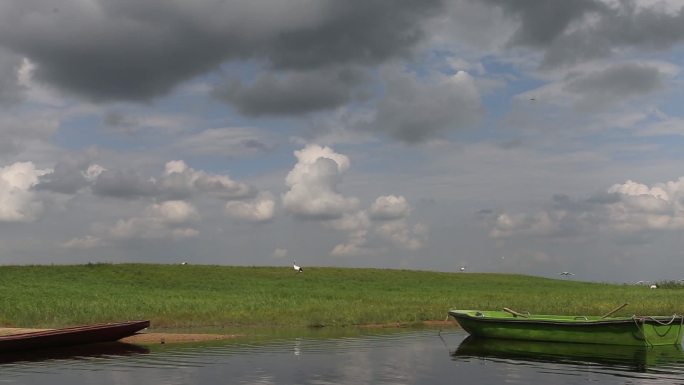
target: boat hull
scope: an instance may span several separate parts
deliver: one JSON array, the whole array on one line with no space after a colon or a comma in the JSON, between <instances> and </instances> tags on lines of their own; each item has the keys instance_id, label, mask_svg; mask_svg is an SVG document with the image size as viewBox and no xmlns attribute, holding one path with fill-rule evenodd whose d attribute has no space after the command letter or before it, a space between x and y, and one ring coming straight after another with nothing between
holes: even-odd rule
<instances>
[{"instance_id":1,"label":"boat hull","mask_svg":"<svg viewBox=\"0 0 684 385\"><path fill-rule=\"evenodd\" d=\"M506 312L459 310L453 310L448 313L456 319L463 329L476 337L539 341L640 346L680 345L682 335L682 316L662 317L625 317L602 319L598 317L538 316L533 316L526 318L515 316Z\"/></svg>"},{"instance_id":2,"label":"boat hull","mask_svg":"<svg viewBox=\"0 0 684 385\"><path fill-rule=\"evenodd\" d=\"M128 322L99 324L59 329L2 336L0 336L0 353L68 346L114 341L134 334L150 326L149 321L130 321Z\"/></svg>"}]
</instances>

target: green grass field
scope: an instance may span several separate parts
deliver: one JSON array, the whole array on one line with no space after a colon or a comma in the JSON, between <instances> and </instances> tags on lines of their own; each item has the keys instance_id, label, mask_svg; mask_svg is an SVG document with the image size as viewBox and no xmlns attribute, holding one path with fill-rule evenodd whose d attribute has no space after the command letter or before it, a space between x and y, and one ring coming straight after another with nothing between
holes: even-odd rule
<instances>
[{"instance_id":1,"label":"green grass field","mask_svg":"<svg viewBox=\"0 0 684 385\"><path fill-rule=\"evenodd\" d=\"M289 267L241 267L193 265L121 264L90 264L71 266L0 266L0 325L20 327L50 327L134 319L150 319L153 327L256 326L297 327L314 326L342 326L383 323L416 323L428 320L444 320L448 308L498 310L507 307L538 314L603 314L626 301L631 304L617 314L669 315L684 312L684 290L678 285L652 290L644 286L591 283L517 275L431 272L402 270L323 268L308 267L304 273L298 274Z\"/></svg>"}]
</instances>

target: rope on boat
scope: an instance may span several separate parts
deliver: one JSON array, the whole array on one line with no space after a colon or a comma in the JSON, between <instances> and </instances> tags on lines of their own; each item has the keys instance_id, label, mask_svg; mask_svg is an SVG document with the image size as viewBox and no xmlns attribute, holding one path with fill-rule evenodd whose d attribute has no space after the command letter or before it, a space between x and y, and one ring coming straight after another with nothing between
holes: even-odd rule
<instances>
[{"instance_id":1,"label":"rope on boat","mask_svg":"<svg viewBox=\"0 0 684 385\"><path fill-rule=\"evenodd\" d=\"M681 316L675 313L669 321L662 322L652 316L639 316L633 315L632 318L637 326L637 330L640 330L645 342L650 346L648 347L653 347L654 345L648 341L645 330L645 325L647 320L652 321L662 326L670 326L678 317L680 320L680 324L679 333L681 333L681 329L684 325L684 316ZM678 335L678 339L682 337ZM638 324L641 323L641 326Z\"/></svg>"}]
</instances>

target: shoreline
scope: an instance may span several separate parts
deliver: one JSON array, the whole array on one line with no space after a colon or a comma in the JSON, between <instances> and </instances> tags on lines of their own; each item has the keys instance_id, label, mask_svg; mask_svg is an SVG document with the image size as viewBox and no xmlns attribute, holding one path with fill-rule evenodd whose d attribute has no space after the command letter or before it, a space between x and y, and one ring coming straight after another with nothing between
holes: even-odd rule
<instances>
[{"instance_id":1,"label":"shoreline","mask_svg":"<svg viewBox=\"0 0 684 385\"><path fill-rule=\"evenodd\" d=\"M119 342L144 345L152 345L172 343L184 343L226 340L248 336L248 334L235 334L201 333L165 332L161 329L154 329L149 332L143 332L118 340ZM432 321L424 321L416 323L395 323L355 325L350 328L368 329L399 328L424 327L457 327L458 325L454 320L434 320ZM0 327L0 336L44 331L53 329L37 328L22 328ZM232 329L239 331L240 326Z\"/></svg>"}]
</instances>

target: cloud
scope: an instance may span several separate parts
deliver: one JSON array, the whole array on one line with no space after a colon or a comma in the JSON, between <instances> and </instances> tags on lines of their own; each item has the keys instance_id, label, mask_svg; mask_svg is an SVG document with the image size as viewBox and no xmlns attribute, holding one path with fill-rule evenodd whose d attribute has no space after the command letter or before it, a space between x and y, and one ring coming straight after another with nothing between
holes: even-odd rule
<instances>
[{"instance_id":1,"label":"cloud","mask_svg":"<svg viewBox=\"0 0 684 385\"><path fill-rule=\"evenodd\" d=\"M525 92L516 96L518 100L526 101L531 98L535 99L535 103L546 103L562 106L572 105L576 108L584 111L595 112L622 105L665 89L669 83L679 72L679 68L669 63L660 62L632 61L583 66L565 74L562 79L548 83L539 88Z\"/></svg>"},{"instance_id":2,"label":"cloud","mask_svg":"<svg viewBox=\"0 0 684 385\"><path fill-rule=\"evenodd\" d=\"M423 247L427 232L425 225L417 224L411 231L406 220L404 219L383 222L377 227L375 231L384 238L390 240L394 245L404 249L413 250L417 250Z\"/></svg>"},{"instance_id":3,"label":"cloud","mask_svg":"<svg viewBox=\"0 0 684 385\"><path fill-rule=\"evenodd\" d=\"M416 250L422 248L427 237L428 229L424 224L416 224L411 230L407 220L411 212L411 208L406 199L402 196L389 195L387 196L381 196L376 199L368 210L370 218L376 222L375 232L381 237L391 242L397 247L410 250Z\"/></svg>"},{"instance_id":4,"label":"cloud","mask_svg":"<svg viewBox=\"0 0 684 385\"><path fill-rule=\"evenodd\" d=\"M226 175L220 175L212 174L199 170L195 170L187 166L184 161L167 161L164 174L157 183L163 196L174 197L188 197L196 193L203 193L208 194L220 199L227 200L243 199L252 196L255 192L251 187L243 183L237 182Z\"/></svg>"},{"instance_id":5,"label":"cloud","mask_svg":"<svg viewBox=\"0 0 684 385\"><path fill-rule=\"evenodd\" d=\"M547 237L569 237L594 236L598 234L612 235L659 231L681 231L684 227L684 176L676 180L663 183L657 183L651 186L629 180L621 184L616 184L602 192L583 200L575 200L563 195L555 196L549 208L533 213L523 213L513 214L501 212L489 216L490 238L506 238L522 236Z\"/></svg>"},{"instance_id":6,"label":"cloud","mask_svg":"<svg viewBox=\"0 0 684 385\"><path fill-rule=\"evenodd\" d=\"M587 14L604 10L605 6L599 1L591 0L581 0L569 2L560 0L552 0L541 3L533 1L523 1L511 2L503 0L482 0L486 2L501 7L506 14L517 19L521 23L513 36L510 43L514 45L526 45L538 47L545 47L551 44L570 28L573 22L580 20Z\"/></svg>"},{"instance_id":7,"label":"cloud","mask_svg":"<svg viewBox=\"0 0 684 385\"><path fill-rule=\"evenodd\" d=\"M192 125L192 119L186 116L169 114L165 115L157 114L140 115L132 114L127 114L119 110L107 110L102 117L102 122L105 127L112 131L128 134L135 134L143 130L155 129L165 133L176 133L180 132L187 127Z\"/></svg>"},{"instance_id":8,"label":"cloud","mask_svg":"<svg viewBox=\"0 0 684 385\"><path fill-rule=\"evenodd\" d=\"M665 87L665 81L669 74L654 65L635 63L622 63L602 70L569 80L564 87L566 91L573 94L581 95L582 99L580 104L586 106L610 105L621 99L626 100L639 96L648 95Z\"/></svg>"},{"instance_id":9,"label":"cloud","mask_svg":"<svg viewBox=\"0 0 684 385\"><path fill-rule=\"evenodd\" d=\"M188 225L199 220L199 215L195 207L186 202L177 200L175 201L168 201L158 204L152 204L145 209L141 216L134 217L117 221L115 225L110 228L105 235L106 238L117 240L138 239L179 239L198 236L199 231Z\"/></svg>"},{"instance_id":10,"label":"cloud","mask_svg":"<svg viewBox=\"0 0 684 385\"><path fill-rule=\"evenodd\" d=\"M355 231L350 234L346 242L335 245L333 249L331 250L330 255L335 256L370 256L378 253L378 250L366 246L367 242L367 231L359 230L360 231Z\"/></svg>"},{"instance_id":11,"label":"cloud","mask_svg":"<svg viewBox=\"0 0 684 385\"><path fill-rule=\"evenodd\" d=\"M14 109L4 111L0 116L0 160L5 159L9 161L14 160L17 154L21 154L32 149L38 152L45 152L46 148L51 137L59 129L59 119L50 115L32 110L25 112Z\"/></svg>"},{"instance_id":12,"label":"cloud","mask_svg":"<svg viewBox=\"0 0 684 385\"><path fill-rule=\"evenodd\" d=\"M442 134L447 131L462 129L477 121L483 112L480 102L479 92L473 78L466 72L460 71L451 76L434 74L426 79L419 79L415 74L399 71L395 69L387 69L382 75L385 85L385 97L378 102L376 124L378 129L399 140L410 143L420 142Z\"/></svg>"},{"instance_id":13,"label":"cloud","mask_svg":"<svg viewBox=\"0 0 684 385\"><path fill-rule=\"evenodd\" d=\"M209 1L190 4L157 0L141 3L128 0L115 2L67 0L4 2L0 7L0 45L29 58L36 65L35 77L59 88L96 101L115 100L147 100L167 93L180 83L216 68L226 61L257 59L269 64L275 69L311 69L343 64L371 65L407 55L424 36L422 23L442 9L442 0L404 0L396 2L357 0L297 0L283 1L267 0Z\"/></svg>"},{"instance_id":14,"label":"cloud","mask_svg":"<svg viewBox=\"0 0 684 385\"><path fill-rule=\"evenodd\" d=\"M407 217L410 211L410 208L406 200L403 196L398 196L391 195L387 196L381 196L376 199L369 209L369 215L372 220L390 220L399 219Z\"/></svg>"},{"instance_id":15,"label":"cloud","mask_svg":"<svg viewBox=\"0 0 684 385\"><path fill-rule=\"evenodd\" d=\"M300 218L309 219L338 219L344 214L354 211L358 206L358 199L345 197L336 191L337 186L341 180L343 174L350 166L349 157L336 153L330 148L312 144L294 153L298 161L286 177L286 185L290 188L282 197L283 207L291 213Z\"/></svg>"},{"instance_id":16,"label":"cloud","mask_svg":"<svg viewBox=\"0 0 684 385\"><path fill-rule=\"evenodd\" d=\"M368 80L368 76L361 69L345 68L330 68L305 71L289 72L281 74L268 72L260 74L252 84L247 85L238 79L229 80L218 86L213 91L213 95L218 98L234 105L241 114L251 116L274 115L300 115L312 112L332 109L347 103L353 98L357 89Z\"/></svg>"},{"instance_id":17,"label":"cloud","mask_svg":"<svg viewBox=\"0 0 684 385\"><path fill-rule=\"evenodd\" d=\"M548 69L580 63L589 60L608 57L635 48L657 50L667 49L684 40L684 8L681 3L671 6L664 2L613 1L589 0L569 1L557 0L541 2L525 1L486 0L484 1L503 10L504 14L516 20L519 24L517 29L508 42L510 46L522 46L538 49L544 53L541 67Z\"/></svg>"},{"instance_id":18,"label":"cloud","mask_svg":"<svg viewBox=\"0 0 684 385\"><path fill-rule=\"evenodd\" d=\"M261 193L252 201L230 201L225 204L225 213L236 219L255 223L259 223L271 221L273 219L275 211L275 201L270 193Z\"/></svg>"},{"instance_id":19,"label":"cloud","mask_svg":"<svg viewBox=\"0 0 684 385\"><path fill-rule=\"evenodd\" d=\"M485 1L465 0L445 1L445 10L431 21L429 28L430 43L440 47L453 47L459 51L463 51L465 47L477 52L495 52L501 49L512 35L518 26L518 21L514 18L505 16L500 7L492 7L492 3Z\"/></svg>"},{"instance_id":20,"label":"cloud","mask_svg":"<svg viewBox=\"0 0 684 385\"><path fill-rule=\"evenodd\" d=\"M62 247L76 249L88 249L111 244L118 241L191 238L199 236L198 226L201 216L196 207L186 200L195 199L205 203L202 199L207 197L226 202L223 207L227 215L238 220L257 223L270 221L274 217L275 202L269 192L257 192L245 184L234 181L227 176L212 174L191 168L182 160L166 162L163 174L157 178L145 177L136 171L110 171L96 164L90 164L86 169L82 163L78 168L74 162L68 172L52 173L42 186L43 189L56 191L61 184L68 182L67 175L79 176L78 180L79 184L90 183L93 195L151 201L139 215L121 219L109 226L94 223L95 232L87 236L74 238L62 243ZM65 192L86 193L86 189L73 189ZM58 182L52 184L52 179Z\"/></svg>"},{"instance_id":21,"label":"cloud","mask_svg":"<svg viewBox=\"0 0 684 385\"><path fill-rule=\"evenodd\" d=\"M248 185L235 181L226 175L213 174L191 168L182 160L170 161L166 163L164 172L161 176L156 178L142 175L139 171L131 169L119 170L110 170L96 164L87 165L87 161L65 160L57 164L53 170L44 174L40 179L37 189L46 190L68 194L74 194L84 187L90 187L94 195L99 196L126 199L155 198L163 200L179 200L186 199L199 195L207 195L222 200L234 200L250 198L255 195L256 191Z\"/></svg>"},{"instance_id":22,"label":"cloud","mask_svg":"<svg viewBox=\"0 0 684 385\"><path fill-rule=\"evenodd\" d=\"M73 238L61 244L61 247L72 249L90 249L95 248L103 244L103 239L99 237L90 235L80 238Z\"/></svg>"},{"instance_id":23,"label":"cloud","mask_svg":"<svg viewBox=\"0 0 684 385\"><path fill-rule=\"evenodd\" d=\"M129 199L136 199L140 197L150 197L158 195L159 191L156 183L153 179L142 176L137 170L127 169L129 170L105 170L98 175L92 186L92 190L95 195Z\"/></svg>"},{"instance_id":24,"label":"cloud","mask_svg":"<svg viewBox=\"0 0 684 385\"><path fill-rule=\"evenodd\" d=\"M592 73L578 79L574 79L568 83L566 87L570 92L596 94L600 96L620 94L627 96L638 94L647 94L663 87L663 79L660 69L656 67L637 63L626 63L613 66L598 72Z\"/></svg>"},{"instance_id":25,"label":"cloud","mask_svg":"<svg viewBox=\"0 0 684 385\"><path fill-rule=\"evenodd\" d=\"M348 234L345 242L335 245L330 254L336 256L356 256L377 254L383 248L373 244L379 238L388 241L397 247L412 250L422 247L427 231L423 225L416 225L413 232L409 230L407 218L412 210L403 196L389 195L377 197L368 210L359 210L359 199L341 195L336 189L341 180L341 174L349 169L350 162L348 157L335 151L329 147L323 147L311 143L303 149L294 153L298 161L287 176L286 183L290 189L282 197L283 207L299 218L322 221L323 226Z\"/></svg>"},{"instance_id":26,"label":"cloud","mask_svg":"<svg viewBox=\"0 0 684 385\"><path fill-rule=\"evenodd\" d=\"M56 164L53 170L39 177L39 182L35 187L36 190L46 190L66 194L75 194L80 190L87 187L102 173L107 170L96 164L88 165L87 159L79 159L75 157L67 157Z\"/></svg>"},{"instance_id":27,"label":"cloud","mask_svg":"<svg viewBox=\"0 0 684 385\"><path fill-rule=\"evenodd\" d=\"M186 153L194 155L215 155L229 157L239 157L260 154L272 150L275 146L275 144L266 139L254 129L231 127L230 128L208 129L196 134L184 137L176 142L173 147Z\"/></svg>"},{"instance_id":28,"label":"cloud","mask_svg":"<svg viewBox=\"0 0 684 385\"><path fill-rule=\"evenodd\" d=\"M337 244L330 253L330 255L337 256L365 256L377 254L378 250L368 246L368 237L369 231L372 225L365 211L361 210L353 213L348 213L338 219L325 224L334 229L348 233L347 240L343 243Z\"/></svg>"},{"instance_id":29,"label":"cloud","mask_svg":"<svg viewBox=\"0 0 684 385\"><path fill-rule=\"evenodd\" d=\"M378 64L390 59L409 55L412 49L424 36L422 22L438 14L443 8L443 2L436 0L404 0L390 4L383 1L367 1L363 0L343 1L327 1L321 21L308 28L304 28L282 33L273 41L271 59L277 67L292 68L318 68L334 64Z\"/></svg>"},{"instance_id":30,"label":"cloud","mask_svg":"<svg viewBox=\"0 0 684 385\"><path fill-rule=\"evenodd\" d=\"M41 202L36 198L35 193L31 190L39 181L39 177L51 171L49 170L37 169L32 162L18 162L4 167L0 167L0 222L29 222L35 220L38 215L42 212L43 206Z\"/></svg>"},{"instance_id":31,"label":"cloud","mask_svg":"<svg viewBox=\"0 0 684 385\"><path fill-rule=\"evenodd\" d=\"M12 105L18 103L23 100L24 92L27 88L20 82L19 73L23 59L17 55L12 55L0 49L0 106L5 105Z\"/></svg>"},{"instance_id":32,"label":"cloud","mask_svg":"<svg viewBox=\"0 0 684 385\"><path fill-rule=\"evenodd\" d=\"M514 235L537 235L535 236L551 235L556 228L554 226L554 221L551 217L551 213L544 211L534 214L515 214L501 213L496 216L494 222L488 236L495 238L506 238ZM556 222L561 218L555 218Z\"/></svg>"}]
</instances>

